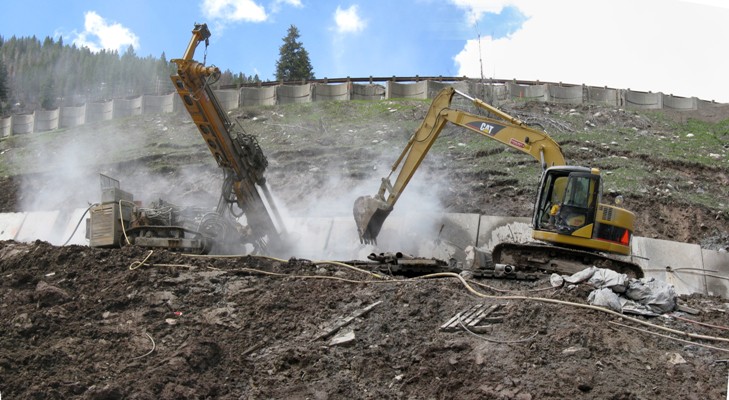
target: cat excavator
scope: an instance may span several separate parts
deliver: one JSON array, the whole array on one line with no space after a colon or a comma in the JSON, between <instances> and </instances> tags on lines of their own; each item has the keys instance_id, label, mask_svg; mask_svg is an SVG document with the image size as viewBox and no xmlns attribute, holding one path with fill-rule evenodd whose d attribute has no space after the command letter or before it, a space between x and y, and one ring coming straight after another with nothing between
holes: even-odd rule
<instances>
[{"instance_id":1,"label":"cat excavator","mask_svg":"<svg viewBox=\"0 0 729 400\"><path fill-rule=\"evenodd\" d=\"M602 178L599 169L567 165L561 147L546 133L529 127L522 121L480 100L458 91L448 86L437 94L420 126L411 137L374 196L363 196L356 199L353 211L361 243L374 244L385 221L417 169L445 126L450 123L497 141L513 149L530 155L540 163L542 170L532 220L534 242L526 243L503 242L495 246L489 258L479 251L481 262L476 262L478 267L498 265L529 272L540 271L571 274L592 265L612 269L636 278L644 277L641 268L624 256L629 255L635 220L635 214L618 206L623 198L617 197L616 205L602 204ZM465 97L477 107L496 117L488 117L450 108L455 93ZM398 171L393 185L390 179Z\"/></svg>"}]
</instances>

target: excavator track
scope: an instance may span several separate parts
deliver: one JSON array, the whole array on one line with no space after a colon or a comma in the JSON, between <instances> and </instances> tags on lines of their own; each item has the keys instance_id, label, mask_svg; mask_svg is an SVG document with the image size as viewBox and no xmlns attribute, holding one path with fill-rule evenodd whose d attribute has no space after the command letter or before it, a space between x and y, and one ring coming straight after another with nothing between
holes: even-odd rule
<instances>
[{"instance_id":1,"label":"excavator track","mask_svg":"<svg viewBox=\"0 0 729 400\"><path fill-rule=\"evenodd\" d=\"M644 278L643 270L635 263L608 256L604 254L576 249L537 243L500 243L494 247L492 254L493 263L512 265L518 267L520 271L538 271L570 275L592 266L610 269L627 275L632 278Z\"/></svg>"}]
</instances>

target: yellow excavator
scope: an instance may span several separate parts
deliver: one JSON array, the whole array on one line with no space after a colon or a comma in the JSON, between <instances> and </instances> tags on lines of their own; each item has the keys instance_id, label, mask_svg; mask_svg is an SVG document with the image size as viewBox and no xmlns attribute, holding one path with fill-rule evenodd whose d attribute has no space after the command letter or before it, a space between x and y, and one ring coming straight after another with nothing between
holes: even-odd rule
<instances>
[{"instance_id":1,"label":"yellow excavator","mask_svg":"<svg viewBox=\"0 0 729 400\"><path fill-rule=\"evenodd\" d=\"M411 137L375 196L364 196L356 199L353 211L361 243L374 244L384 222L415 172L447 123L451 123L502 143L514 149L532 156L542 165L542 172L532 220L533 238L539 242L525 243L501 243L495 246L491 255L494 264L514 266L521 269L568 273L576 272L588 265L608 268L636 277L642 277L643 273L639 266L625 258L611 255L629 255L635 219L633 212L619 207L622 198L618 197L615 206L601 203L602 181L599 169L566 165L564 154L558 144L544 132L529 127L522 121L480 100L458 91L449 86L437 94L420 126ZM452 99L456 93L468 99L477 107L493 115L499 119L469 113L451 108ZM390 178L399 170L393 185Z\"/></svg>"}]
</instances>

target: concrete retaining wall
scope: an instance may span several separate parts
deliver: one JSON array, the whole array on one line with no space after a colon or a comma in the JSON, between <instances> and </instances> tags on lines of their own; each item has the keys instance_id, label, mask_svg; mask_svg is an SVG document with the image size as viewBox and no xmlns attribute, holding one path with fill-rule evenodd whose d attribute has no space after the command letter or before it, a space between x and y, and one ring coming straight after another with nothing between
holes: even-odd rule
<instances>
[{"instance_id":1,"label":"concrete retaining wall","mask_svg":"<svg viewBox=\"0 0 729 400\"><path fill-rule=\"evenodd\" d=\"M0 138L5 137L11 136L12 134L12 116L9 117L1 118L0 119Z\"/></svg>"},{"instance_id":2,"label":"concrete retaining wall","mask_svg":"<svg viewBox=\"0 0 729 400\"><path fill-rule=\"evenodd\" d=\"M521 99L529 101L544 101L542 102L550 101L548 85L543 84L527 86L529 85L521 85L510 82L506 84L511 99Z\"/></svg>"},{"instance_id":3,"label":"concrete retaining wall","mask_svg":"<svg viewBox=\"0 0 729 400\"><path fill-rule=\"evenodd\" d=\"M698 109L698 99L694 97L689 98L673 96L674 95L663 95L662 103L664 109L683 110L694 110Z\"/></svg>"},{"instance_id":4,"label":"concrete retaining wall","mask_svg":"<svg viewBox=\"0 0 729 400\"><path fill-rule=\"evenodd\" d=\"M143 96L138 96L140 97L125 99L113 99L113 118L122 118L132 116L137 116L142 114Z\"/></svg>"},{"instance_id":5,"label":"concrete retaining wall","mask_svg":"<svg viewBox=\"0 0 729 400\"><path fill-rule=\"evenodd\" d=\"M278 104L304 103L312 101L312 84L305 84L303 85L283 85L277 86L276 91Z\"/></svg>"},{"instance_id":6,"label":"concrete retaining wall","mask_svg":"<svg viewBox=\"0 0 729 400\"><path fill-rule=\"evenodd\" d=\"M143 96L143 114L154 114L169 113L173 112L174 108L174 97L178 95L171 93L167 95L158 96L148 95Z\"/></svg>"},{"instance_id":7,"label":"concrete retaining wall","mask_svg":"<svg viewBox=\"0 0 729 400\"><path fill-rule=\"evenodd\" d=\"M622 98L618 89L614 89L605 87L604 88L588 86L587 89L587 101L593 103L605 104L611 106L622 106Z\"/></svg>"},{"instance_id":8,"label":"concrete retaining wall","mask_svg":"<svg viewBox=\"0 0 729 400\"><path fill-rule=\"evenodd\" d=\"M435 98L438 93L445 88L452 87L457 90L461 92L465 93L473 97L470 93L470 87L468 83L464 81L454 82L445 82L427 81L427 97L431 99Z\"/></svg>"},{"instance_id":9,"label":"concrete retaining wall","mask_svg":"<svg viewBox=\"0 0 729 400\"><path fill-rule=\"evenodd\" d=\"M56 109L52 110L39 110L35 112L35 132L43 132L58 129L59 125L60 109Z\"/></svg>"},{"instance_id":10,"label":"concrete retaining wall","mask_svg":"<svg viewBox=\"0 0 729 400\"><path fill-rule=\"evenodd\" d=\"M265 87L243 87L240 91L240 102L241 106L255 106L276 105L276 86L267 86Z\"/></svg>"},{"instance_id":11,"label":"concrete retaining wall","mask_svg":"<svg viewBox=\"0 0 729 400\"><path fill-rule=\"evenodd\" d=\"M346 101L350 99L350 84L346 83L341 84L315 84L313 87L314 101L331 101L335 100L342 101Z\"/></svg>"},{"instance_id":12,"label":"concrete retaining wall","mask_svg":"<svg viewBox=\"0 0 729 400\"><path fill-rule=\"evenodd\" d=\"M376 84L352 84L351 99L354 100L380 100L385 98L386 94L386 89L384 86Z\"/></svg>"},{"instance_id":13,"label":"concrete retaining wall","mask_svg":"<svg viewBox=\"0 0 729 400\"><path fill-rule=\"evenodd\" d=\"M404 84L388 81L386 85L386 99L404 98L423 99L428 98L428 82L424 81L408 84Z\"/></svg>"},{"instance_id":14,"label":"concrete retaining wall","mask_svg":"<svg viewBox=\"0 0 729 400\"><path fill-rule=\"evenodd\" d=\"M85 118L86 114L86 104L80 106L66 107L60 107L60 121L59 126L62 128L74 127L82 125L86 122Z\"/></svg>"},{"instance_id":15,"label":"concrete retaining wall","mask_svg":"<svg viewBox=\"0 0 729 400\"><path fill-rule=\"evenodd\" d=\"M107 121L113 119L114 102L110 100L105 102L96 102L87 104L86 117L87 122Z\"/></svg>"},{"instance_id":16,"label":"concrete retaining wall","mask_svg":"<svg viewBox=\"0 0 729 400\"><path fill-rule=\"evenodd\" d=\"M623 93L625 108L642 109L661 109L663 106L663 95L659 93L644 92L632 91L628 89Z\"/></svg>"},{"instance_id":17,"label":"concrete retaining wall","mask_svg":"<svg viewBox=\"0 0 729 400\"><path fill-rule=\"evenodd\" d=\"M214 90L215 95L219 101L220 106L222 107L224 111L230 111L239 108L239 94L238 90L232 90L228 89L226 90Z\"/></svg>"},{"instance_id":18,"label":"concrete retaining wall","mask_svg":"<svg viewBox=\"0 0 729 400\"><path fill-rule=\"evenodd\" d=\"M12 134L28 134L33 132L34 130L35 112L30 114L26 114L14 115L12 119Z\"/></svg>"},{"instance_id":19,"label":"concrete retaining wall","mask_svg":"<svg viewBox=\"0 0 729 400\"><path fill-rule=\"evenodd\" d=\"M567 104L581 104L584 102L583 95L583 86L570 86L548 85L549 97L551 102Z\"/></svg>"}]
</instances>

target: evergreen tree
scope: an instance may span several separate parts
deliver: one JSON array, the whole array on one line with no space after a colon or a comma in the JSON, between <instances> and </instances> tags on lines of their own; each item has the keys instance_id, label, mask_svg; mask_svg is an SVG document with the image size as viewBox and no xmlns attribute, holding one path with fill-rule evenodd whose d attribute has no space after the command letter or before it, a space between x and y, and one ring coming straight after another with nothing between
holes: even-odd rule
<instances>
[{"instance_id":1,"label":"evergreen tree","mask_svg":"<svg viewBox=\"0 0 729 400\"><path fill-rule=\"evenodd\" d=\"M298 28L294 25L290 25L287 36L282 39L284 43L280 48L280 57L276 64L276 79L282 81L309 80L315 78L312 65L311 65L308 52L298 40L300 36Z\"/></svg>"},{"instance_id":2,"label":"evergreen tree","mask_svg":"<svg viewBox=\"0 0 729 400\"><path fill-rule=\"evenodd\" d=\"M4 115L5 104L8 100L10 96L10 93L8 85L8 77L7 70L4 63L0 56L0 116Z\"/></svg>"}]
</instances>

